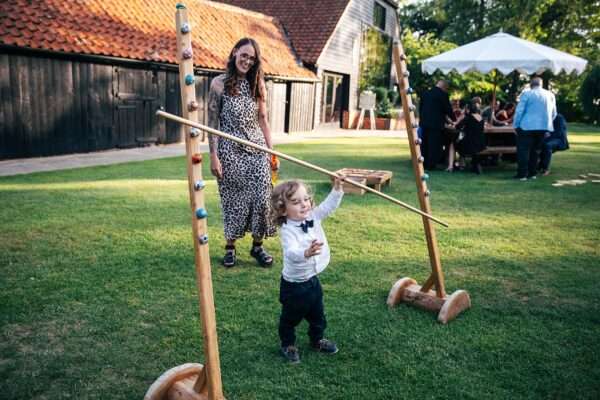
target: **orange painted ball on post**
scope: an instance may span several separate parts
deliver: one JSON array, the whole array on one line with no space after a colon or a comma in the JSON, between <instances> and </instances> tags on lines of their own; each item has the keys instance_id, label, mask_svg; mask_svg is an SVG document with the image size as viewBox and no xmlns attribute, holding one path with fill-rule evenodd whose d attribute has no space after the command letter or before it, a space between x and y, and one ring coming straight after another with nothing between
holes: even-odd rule
<instances>
[{"instance_id":1,"label":"orange painted ball on post","mask_svg":"<svg viewBox=\"0 0 600 400\"><path fill-rule=\"evenodd\" d=\"M192 162L193 164L197 164L202 162L202 154L200 153L196 153L192 155Z\"/></svg>"}]
</instances>

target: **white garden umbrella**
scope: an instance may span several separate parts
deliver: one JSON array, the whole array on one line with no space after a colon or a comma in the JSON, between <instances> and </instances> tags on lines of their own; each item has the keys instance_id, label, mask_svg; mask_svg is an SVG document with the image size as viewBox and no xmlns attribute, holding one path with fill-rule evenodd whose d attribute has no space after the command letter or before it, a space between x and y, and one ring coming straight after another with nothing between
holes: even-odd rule
<instances>
[{"instance_id":1,"label":"white garden umbrella","mask_svg":"<svg viewBox=\"0 0 600 400\"><path fill-rule=\"evenodd\" d=\"M488 73L495 69L505 75L515 71L528 75L537 74L549 70L558 75L562 71L569 73L576 71L578 75L583 72L587 64L586 60L552 48L525 40L503 32L500 32L487 37L424 60L422 64L422 71L431 74L440 69L444 74L454 70L459 73L474 72Z\"/></svg>"},{"instance_id":2,"label":"white garden umbrella","mask_svg":"<svg viewBox=\"0 0 600 400\"><path fill-rule=\"evenodd\" d=\"M459 73L475 72L488 73L492 71L498 71L505 75L515 71L528 75L541 73L548 70L558 75L562 70L568 73L575 71L578 75L583 72L587 64L587 60L546 46L528 41L503 32L500 32L427 59L422 62L422 72L432 74L438 69L445 74L453 70ZM494 86L492 98L493 105L496 97L496 76L494 76Z\"/></svg>"}]
</instances>

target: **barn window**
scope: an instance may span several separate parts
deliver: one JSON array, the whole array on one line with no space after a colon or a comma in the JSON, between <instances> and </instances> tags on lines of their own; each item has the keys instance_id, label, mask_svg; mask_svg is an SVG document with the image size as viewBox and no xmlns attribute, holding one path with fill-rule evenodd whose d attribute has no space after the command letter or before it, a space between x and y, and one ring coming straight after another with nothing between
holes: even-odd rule
<instances>
[{"instance_id":1,"label":"barn window","mask_svg":"<svg viewBox=\"0 0 600 400\"><path fill-rule=\"evenodd\" d=\"M374 4L374 17L373 24L378 28L383 31L385 31L386 25L386 11L385 7L380 4L376 2Z\"/></svg>"}]
</instances>

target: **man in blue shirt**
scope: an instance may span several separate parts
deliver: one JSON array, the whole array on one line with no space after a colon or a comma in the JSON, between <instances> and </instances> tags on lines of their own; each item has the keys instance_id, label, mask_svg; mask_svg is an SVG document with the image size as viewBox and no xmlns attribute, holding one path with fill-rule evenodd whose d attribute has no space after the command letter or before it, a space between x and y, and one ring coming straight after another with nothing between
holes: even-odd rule
<instances>
[{"instance_id":1,"label":"man in blue shirt","mask_svg":"<svg viewBox=\"0 0 600 400\"><path fill-rule=\"evenodd\" d=\"M518 170L515 178L523 181L528 179L535 179L538 160L538 156L544 137L547 132L553 132L553 121L557 114L555 97L551 92L542 88L542 79L539 77L534 77L530 83L530 90L526 90L521 93L519 102L514 115L513 125L517 133L517 152Z\"/></svg>"}]
</instances>

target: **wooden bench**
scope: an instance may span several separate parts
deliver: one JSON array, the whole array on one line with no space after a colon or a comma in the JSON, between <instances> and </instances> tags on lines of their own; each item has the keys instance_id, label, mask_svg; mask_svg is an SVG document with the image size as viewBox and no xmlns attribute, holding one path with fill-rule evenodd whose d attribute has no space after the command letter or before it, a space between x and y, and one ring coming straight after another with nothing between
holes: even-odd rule
<instances>
[{"instance_id":1,"label":"wooden bench","mask_svg":"<svg viewBox=\"0 0 600 400\"><path fill-rule=\"evenodd\" d=\"M391 184L391 179L393 175L392 171L380 170L373 170L350 168L345 168L335 171L338 174L343 174L348 178L365 185L372 187L376 190L381 191L381 187ZM365 190L347 183L344 187L344 193L364 194Z\"/></svg>"},{"instance_id":2,"label":"wooden bench","mask_svg":"<svg viewBox=\"0 0 600 400\"><path fill-rule=\"evenodd\" d=\"M516 154L516 146L491 146L486 148L477 154L481 155L502 154Z\"/></svg>"}]
</instances>

